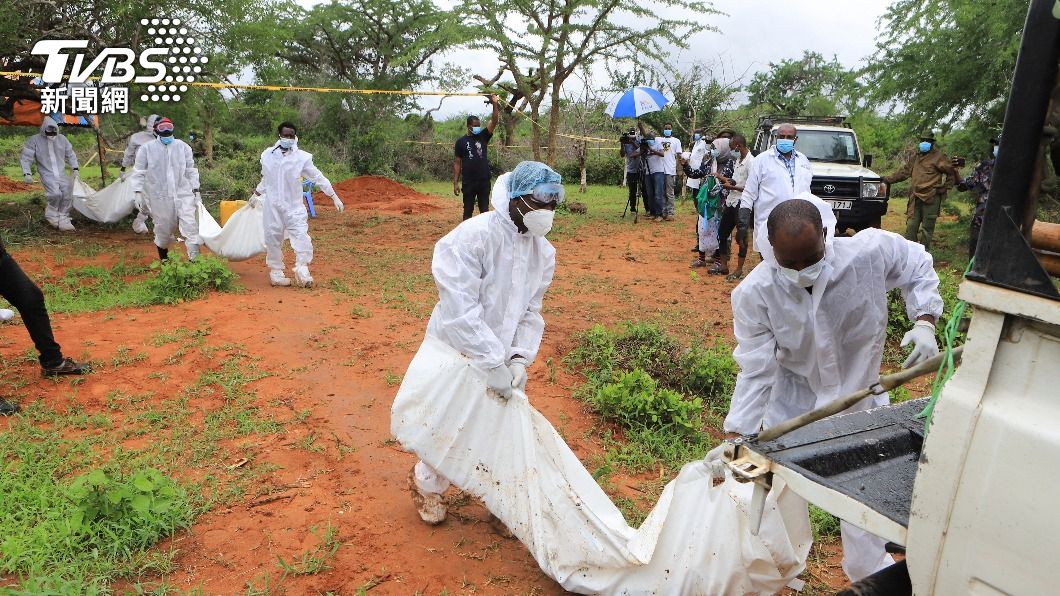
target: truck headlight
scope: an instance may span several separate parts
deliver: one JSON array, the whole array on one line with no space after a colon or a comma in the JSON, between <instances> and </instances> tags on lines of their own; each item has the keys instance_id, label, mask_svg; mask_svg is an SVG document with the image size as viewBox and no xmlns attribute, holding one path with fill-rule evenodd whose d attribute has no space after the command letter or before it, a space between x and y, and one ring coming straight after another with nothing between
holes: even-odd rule
<instances>
[{"instance_id":1,"label":"truck headlight","mask_svg":"<svg viewBox=\"0 0 1060 596\"><path fill-rule=\"evenodd\" d=\"M886 185L882 182L863 182L862 187L862 192L861 194L863 198L875 198L884 196L886 193Z\"/></svg>"}]
</instances>

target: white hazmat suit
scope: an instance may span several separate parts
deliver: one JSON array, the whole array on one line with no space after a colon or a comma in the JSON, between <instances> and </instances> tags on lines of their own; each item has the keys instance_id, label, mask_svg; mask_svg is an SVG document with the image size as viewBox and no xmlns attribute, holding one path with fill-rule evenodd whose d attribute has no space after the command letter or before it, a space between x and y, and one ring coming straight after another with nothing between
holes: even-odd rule
<instances>
[{"instance_id":1,"label":"white hazmat suit","mask_svg":"<svg viewBox=\"0 0 1060 596\"><path fill-rule=\"evenodd\" d=\"M255 192L264 195L264 220L266 259L274 285L278 285L277 280L286 280L282 244L286 233L295 254L295 275L300 286L313 283L307 268L313 259L313 244L308 232L308 215L303 196L303 178L310 180L326 195L332 198L337 210L342 211L343 205L330 182L313 163L312 154L298 148L296 144L284 152L278 142L262 153L260 158L262 178Z\"/></svg>"},{"instance_id":2,"label":"white hazmat suit","mask_svg":"<svg viewBox=\"0 0 1060 596\"><path fill-rule=\"evenodd\" d=\"M493 210L465 221L436 243L432 263L432 273L439 292L439 300L432 313L426 333L444 342L471 359L476 366L487 371L506 364L516 355L524 357L528 366L535 358L539 349L545 325L541 312L543 298L552 280L555 269L555 249L546 238L519 232L509 213L509 173L498 178L492 191ZM425 493L443 493L450 483L421 461L416 466L416 486Z\"/></svg>"},{"instance_id":3,"label":"white hazmat suit","mask_svg":"<svg viewBox=\"0 0 1060 596\"><path fill-rule=\"evenodd\" d=\"M137 152L140 147L158 138L154 132L154 125L159 116L153 114L146 119L146 129L135 133L130 137L123 155L121 180L126 180L126 169L134 165ZM149 231L146 223L149 217L149 205L144 205L139 208L139 212L132 225L133 232L143 235Z\"/></svg>"},{"instance_id":4,"label":"white hazmat suit","mask_svg":"<svg viewBox=\"0 0 1060 596\"><path fill-rule=\"evenodd\" d=\"M134 170L130 179L134 193L143 193L147 207L154 221L154 239L157 247L167 250L174 240L177 229L185 241L189 258L196 258L202 241L199 236L197 218L199 200L195 193L199 190L199 175L194 163L191 147L177 138L168 145L162 143L158 138L141 146L136 153Z\"/></svg>"},{"instance_id":5,"label":"white hazmat suit","mask_svg":"<svg viewBox=\"0 0 1060 596\"><path fill-rule=\"evenodd\" d=\"M44 216L50 225L64 231L74 231L69 213L73 204L72 184L65 174L67 164L78 175L78 160L70 142L66 137L60 134L50 137L46 135L47 130L58 132L58 126L54 120L46 116L38 134L28 138L22 150L20 160L24 177L30 179L32 166L35 162L44 188L47 202Z\"/></svg>"},{"instance_id":6,"label":"white hazmat suit","mask_svg":"<svg viewBox=\"0 0 1060 596\"><path fill-rule=\"evenodd\" d=\"M748 167L748 177L744 185L743 198L752 204L754 221L752 229L754 250L760 253L765 262L773 262L773 254L767 238L766 222L773 208L782 202L796 198L807 198L810 194L810 190L813 174L812 167L807 157L796 149L794 152L794 172L789 170L774 144L756 157ZM834 229L837 221L835 215L829 211L823 224L830 236L834 236Z\"/></svg>"},{"instance_id":7,"label":"white hazmat suit","mask_svg":"<svg viewBox=\"0 0 1060 596\"><path fill-rule=\"evenodd\" d=\"M734 332L738 345L733 355L741 369L724 426L726 432L752 434L872 385L878 380L888 319L887 291L897 288L902 292L910 321L927 314L937 319L944 309L931 256L922 246L889 232L869 228L850 238L827 239L823 270L809 292L782 275L775 264L761 262L732 293ZM894 563L884 550L884 540L843 522L844 570L853 582ZM863 410L887 404L887 395L870 396L849 410Z\"/></svg>"}]
</instances>

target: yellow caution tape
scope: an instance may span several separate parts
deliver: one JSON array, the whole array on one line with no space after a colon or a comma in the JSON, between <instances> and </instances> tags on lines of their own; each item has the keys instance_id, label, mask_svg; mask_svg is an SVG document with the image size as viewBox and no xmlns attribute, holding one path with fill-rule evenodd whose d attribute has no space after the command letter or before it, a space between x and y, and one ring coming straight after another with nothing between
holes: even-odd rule
<instances>
[{"instance_id":1,"label":"yellow caution tape","mask_svg":"<svg viewBox=\"0 0 1060 596\"><path fill-rule=\"evenodd\" d=\"M207 88L277 91L301 91L323 93L336 93L374 95L433 96L477 97L490 97L492 93L478 92L454 92L419 90L389 90L323 87L268 85L261 85L194 81L179 83L184 85ZM613 143L613 139L608 139L578 135L572 135L556 132L556 136L580 141ZM0 71L0 76L31 77L43 77L41 73L14 71ZM540 128L545 129L542 125L517 107L505 101L504 103L518 112ZM91 77L87 80L99 80L99 77Z\"/></svg>"}]
</instances>

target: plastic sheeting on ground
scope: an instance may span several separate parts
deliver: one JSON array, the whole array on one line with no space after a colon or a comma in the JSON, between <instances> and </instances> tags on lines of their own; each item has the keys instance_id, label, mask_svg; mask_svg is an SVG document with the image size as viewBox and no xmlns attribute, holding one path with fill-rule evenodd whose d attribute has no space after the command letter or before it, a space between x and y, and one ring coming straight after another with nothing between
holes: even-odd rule
<instances>
[{"instance_id":1,"label":"plastic sheeting on ground","mask_svg":"<svg viewBox=\"0 0 1060 596\"><path fill-rule=\"evenodd\" d=\"M220 226L201 202L198 207L199 235L211 251L230 260L237 261L249 259L265 251L263 217L263 210L261 206L244 205L229 218L224 227Z\"/></svg>"},{"instance_id":2,"label":"plastic sheeting on ground","mask_svg":"<svg viewBox=\"0 0 1060 596\"><path fill-rule=\"evenodd\" d=\"M134 195L129 181L122 181L118 179L100 191L95 191L79 178L71 176L70 180L72 185L73 207L86 218L101 223L116 223L132 213L135 207L134 202Z\"/></svg>"},{"instance_id":3,"label":"plastic sheeting on ground","mask_svg":"<svg viewBox=\"0 0 1060 596\"><path fill-rule=\"evenodd\" d=\"M629 527L622 515L547 420L532 407L520 391L508 402L486 395L485 374L446 343L428 336L410 365L392 408L392 432L398 440L458 487L481 500L526 545L542 570L569 591L597 594L771 594L783 588L803 570L812 539L805 502L776 479L770 492L759 535L751 536L749 512L752 488L728 478L716 488L705 465L699 461L687 464L663 492L656 506L639 529Z\"/></svg>"}]
</instances>

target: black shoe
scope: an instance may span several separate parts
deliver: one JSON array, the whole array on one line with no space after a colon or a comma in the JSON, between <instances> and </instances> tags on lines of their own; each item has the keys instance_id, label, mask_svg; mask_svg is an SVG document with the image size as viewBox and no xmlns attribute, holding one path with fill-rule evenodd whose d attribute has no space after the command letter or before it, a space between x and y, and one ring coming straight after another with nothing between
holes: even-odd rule
<instances>
[{"instance_id":1,"label":"black shoe","mask_svg":"<svg viewBox=\"0 0 1060 596\"><path fill-rule=\"evenodd\" d=\"M17 404L0 398L0 416L7 416L15 414L20 411L20 406Z\"/></svg>"},{"instance_id":2,"label":"black shoe","mask_svg":"<svg viewBox=\"0 0 1060 596\"><path fill-rule=\"evenodd\" d=\"M59 364L51 367L46 367L42 365L42 375L48 377L54 377L62 375L81 375L87 373L90 369L89 365L85 364L80 364L69 358L64 358Z\"/></svg>"},{"instance_id":3,"label":"black shoe","mask_svg":"<svg viewBox=\"0 0 1060 596\"><path fill-rule=\"evenodd\" d=\"M168 249L155 246L158 252L158 255L160 260L164 261L168 259Z\"/></svg>"}]
</instances>

